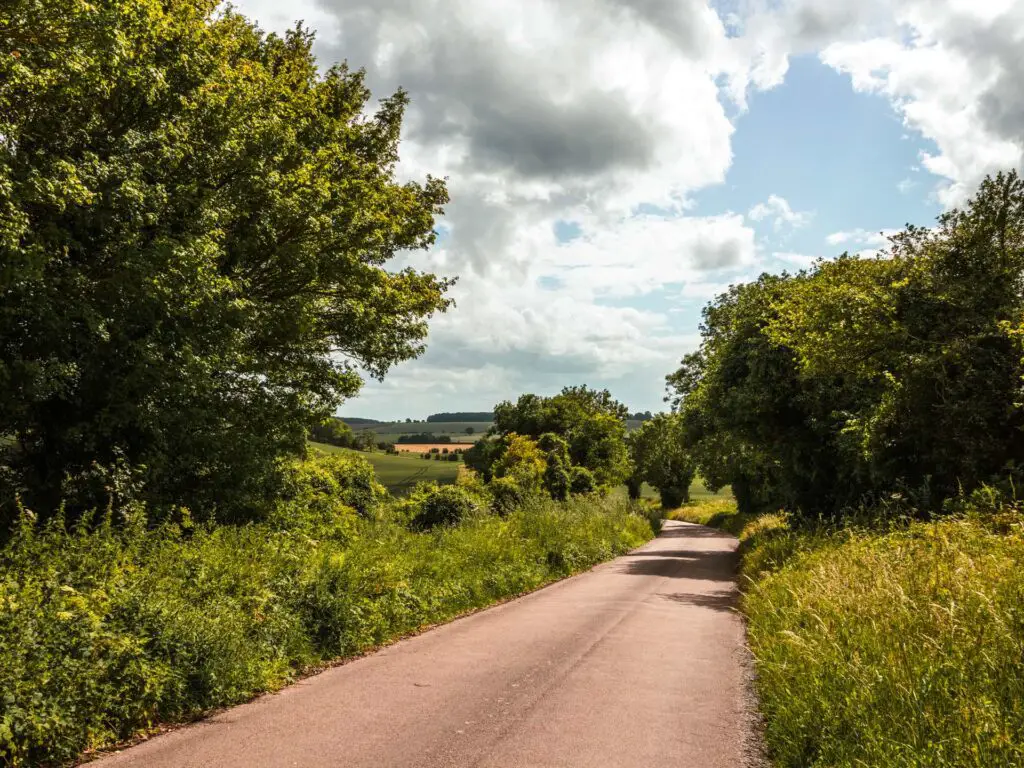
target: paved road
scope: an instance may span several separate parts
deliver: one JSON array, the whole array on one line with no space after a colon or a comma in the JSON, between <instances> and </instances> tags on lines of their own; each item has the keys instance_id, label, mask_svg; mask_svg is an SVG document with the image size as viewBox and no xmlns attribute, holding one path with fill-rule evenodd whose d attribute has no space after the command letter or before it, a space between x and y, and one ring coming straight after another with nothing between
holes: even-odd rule
<instances>
[{"instance_id":1,"label":"paved road","mask_svg":"<svg viewBox=\"0 0 1024 768\"><path fill-rule=\"evenodd\" d=\"M661 537L637 551L528 596L449 624L183 729L169 733L95 763L103 768L275 768L479 766L483 768L548 767L738 768L747 764L751 725L743 657L743 628L735 611L735 539L710 529L669 521Z\"/></svg>"}]
</instances>

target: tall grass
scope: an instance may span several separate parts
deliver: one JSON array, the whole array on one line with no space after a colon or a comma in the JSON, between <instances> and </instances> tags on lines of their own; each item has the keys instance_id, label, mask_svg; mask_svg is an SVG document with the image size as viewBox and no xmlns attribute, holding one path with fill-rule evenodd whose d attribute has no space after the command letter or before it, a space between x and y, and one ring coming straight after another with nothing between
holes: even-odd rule
<instances>
[{"instance_id":1,"label":"tall grass","mask_svg":"<svg viewBox=\"0 0 1024 768\"><path fill-rule=\"evenodd\" d=\"M503 518L483 514L457 526L417 534L394 522L361 520L355 536L317 538L306 532L259 526L185 529L171 524L152 531L118 529L107 524L70 532L54 527L41 531L26 523L0 556L0 764L21 765L70 762L84 751L108 745L161 722L183 720L281 686L311 666L364 651L421 628L535 588L633 548L653 535L647 521L616 502L582 499L565 504L538 501Z\"/></svg>"},{"instance_id":2,"label":"tall grass","mask_svg":"<svg viewBox=\"0 0 1024 768\"><path fill-rule=\"evenodd\" d=\"M1002 515L997 528L981 516L884 529L791 530L780 515L745 520L742 529L744 604L770 754L778 767L836 766L981 767L1024 765L1024 527L1019 517ZM720 521L735 528L742 519L719 510Z\"/></svg>"}]
</instances>

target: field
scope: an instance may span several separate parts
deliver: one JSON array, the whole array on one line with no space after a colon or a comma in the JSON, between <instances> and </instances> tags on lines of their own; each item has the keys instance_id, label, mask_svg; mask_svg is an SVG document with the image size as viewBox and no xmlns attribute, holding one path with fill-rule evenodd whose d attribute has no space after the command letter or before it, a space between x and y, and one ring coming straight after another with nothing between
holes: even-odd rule
<instances>
[{"instance_id":1,"label":"field","mask_svg":"<svg viewBox=\"0 0 1024 768\"><path fill-rule=\"evenodd\" d=\"M450 437L453 442L472 443L481 438L493 424L493 422L394 422L369 425L357 424L350 425L354 432L372 431L376 437L376 441L394 443L400 435L423 434L430 434L436 437ZM633 420L626 421L627 429L631 431L639 427L642 422ZM473 434L467 434L466 429L473 429Z\"/></svg>"},{"instance_id":2,"label":"field","mask_svg":"<svg viewBox=\"0 0 1024 768\"><path fill-rule=\"evenodd\" d=\"M395 496L404 496L420 481L432 481L442 484L455 483L461 462L426 460L417 455L391 455L379 452L368 453L356 452L346 449L318 443L311 443L314 449L329 453L356 453L369 461L374 468L380 482Z\"/></svg>"},{"instance_id":3,"label":"field","mask_svg":"<svg viewBox=\"0 0 1024 768\"><path fill-rule=\"evenodd\" d=\"M435 448L440 452L456 450L464 450L471 444L467 443L431 443L409 444L397 444L396 442L395 447L399 452L415 454L429 453Z\"/></svg>"},{"instance_id":4,"label":"field","mask_svg":"<svg viewBox=\"0 0 1024 768\"><path fill-rule=\"evenodd\" d=\"M400 435L419 434L431 434L437 437L450 437L453 441L471 443L476 441L492 426L492 422L417 422L411 423L399 422L368 425L351 425L354 432L371 431L376 435L378 442L394 442ZM473 429L473 434L467 434L466 429Z\"/></svg>"},{"instance_id":5,"label":"field","mask_svg":"<svg viewBox=\"0 0 1024 768\"><path fill-rule=\"evenodd\" d=\"M370 462L377 474L379 481L395 496L404 496L420 481L432 481L442 484L453 484L463 463L422 459L421 455L411 451L406 455L393 455L379 452L365 453L318 443L311 443L314 449L329 453L356 453ZM691 486L691 499L696 502L711 499L731 499L731 489L725 488L714 494L707 490L698 477ZM645 484L642 489L642 499L658 499L658 494L654 489ZM615 490L614 497L625 497L626 491L624 486ZM407 449L420 449L425 446L411 445ZM453 446L438 444L439 449Z\"/></svg>"}]
</instances>

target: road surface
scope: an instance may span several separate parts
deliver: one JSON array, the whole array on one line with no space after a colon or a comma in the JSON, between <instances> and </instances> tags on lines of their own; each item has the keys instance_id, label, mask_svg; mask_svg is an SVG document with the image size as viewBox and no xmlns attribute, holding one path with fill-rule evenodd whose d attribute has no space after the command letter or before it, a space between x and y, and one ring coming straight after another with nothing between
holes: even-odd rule
<instances>
[{"instance_id":1,"label":"road surface","mask_svg":"<svg viewBox=\"0 0 1024 768\"><path fill-rule=\"evenodd\" d=\"M157 737L92 764L104 768L358 768L477 766L483 768L600 767L736 768L754 763L756 752L741 620L735 612L735 538L703 527L668 521L662 536L637 551L525 597L473 615L399 643L193 725Z\"/></svg>"}]
</instances>

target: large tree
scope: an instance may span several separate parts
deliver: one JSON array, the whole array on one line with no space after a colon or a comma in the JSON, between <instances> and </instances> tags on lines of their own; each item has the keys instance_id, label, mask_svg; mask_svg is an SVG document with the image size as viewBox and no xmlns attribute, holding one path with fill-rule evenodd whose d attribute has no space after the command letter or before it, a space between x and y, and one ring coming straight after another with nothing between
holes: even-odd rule
<instances>
[{"instance_id":1,"label":"large tree","mask_svg":"<svg viewBox=\"0 0 1024 768\"><path fill-rule=\"evenodd\" d=\"M659 491L662 506L667 509L676 507L689 500L689 492L696 470L694 462L686 448L682 420L678 414L657 414L628 436L627 440L633 464L633 471L629 485L637 490L644 481Z\"/></svg>"},{"instance_id":2,"label":"large tree","mask_svg":"<svg viewBox=\"0 0 1024 768\"><path fill-rule=\"evenodd\" d=\"M918 509L936 511L950 498L986 483L1005 482L1010 493L1017 493L1024 456L1022 332L1024 313L1024 184L1014 172L987 179L967 207L944 214L933 230L910 227L894 238L884 258L862 259L845 255L794 276L766 276L723 294L705 310L701 346L669 379L670 399L682 416L686 440L711 486L730 483L742 508L752 511L782 507L811 517L837 515L881 501L907 500Z\"/></svg>"},{"instance_id":3,"label":"large tree","mask_svg":"<svg viewBox=\"0 0 1024 768\"><path fill-rule=\"evenodd\" d=\"M565 387L559 394L548 398L528 393L521 396L516 403L502 402L495 407L493 433L500 435L519 434L538 439L549 432L563 439L568 444L568 457L573 465L582 467L592 472L597 483L604 486L618 485L624 481L630 470L629 456L625 443L627 408L613 398L608 390L597 390L582 386ZM486 453L486 447L481 445L480 453Z\"/></svg>"},{"instance_id":4,"label":"large tree","mask_svg":"<svg viewBox=\"0 0 1024 768\"><path fill-rule=\"evenodd\" d=\"M339 65L321 73L311 56L312 35L298 27L284 36L268 35L215 0L11 0L0 9L0 435L16 443L7 462L7 481L42 513L56 505L90 466L118 463L141 469L145 498L156 505L189 504L196 515L247 515L276 486L278 457L302 450L306 433L361 387L360 368L380 378L394 363L421 354L430 314L448 307L447 281L422 272L386 268L396 251L429 247L435 218L448 198L443 181L399 183L394 176L405 97L402 91L384 99L371 115L362 74ZM98 501L82 490L82 505Z\"/></svg>"}]
</instances>

